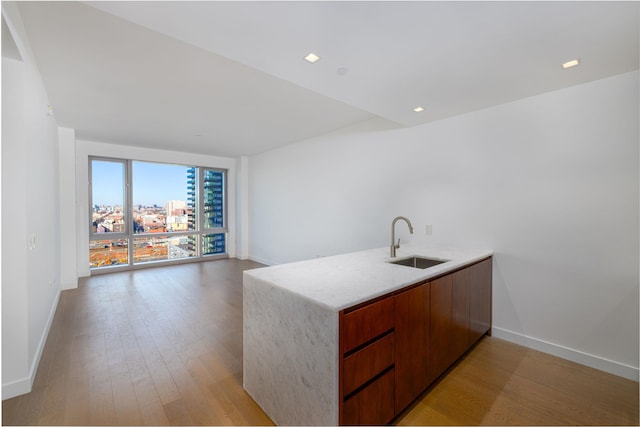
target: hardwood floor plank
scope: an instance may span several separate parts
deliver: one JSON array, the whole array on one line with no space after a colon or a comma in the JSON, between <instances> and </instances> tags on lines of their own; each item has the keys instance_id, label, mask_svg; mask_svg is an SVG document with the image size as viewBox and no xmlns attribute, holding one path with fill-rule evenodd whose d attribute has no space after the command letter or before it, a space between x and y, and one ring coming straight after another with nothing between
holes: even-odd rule
<instances>
[{"instance_id":1,"label":"hardwood floor plank","mask_svg":"<svg viewBox=\"0 0 640 427\"><path fill-rule=\"evenodd\" d=\"M151 335L157 350L159 358L150 358L148 364L151 375L163 405L179 399L182 397L167 367L167 363L173 362L179 364L180 358L171 345L167 343L166 338L162 331L157 329L151 328Z\"/></svg>"},{"instance_id":2,"label":"hardwood floor plank","mask_svg":"<svg viewBox=\"0 0 640 427\"><path fill-rule=\"evenodd\" d=\"M608 424L612 425L625 424L631 419L625 420L624 416L601 409L598 405L588 404L574 393L561 393L551 388L525 378L519 378L518 380L507 383L504 389L504 394L512 400L516 401L530 409L539 411L548 415L550 419L550 424L569 424L574 425L581 424L581 420L590 420L593 424L600 425Z\"/></svg>"},{"instance_id":3,"label":"hardwood floor plank","mask_svg":"<svg viewBox=\"0 0 640 427\"><path fill-rule=\"evenodd\" d=\"M44 391L43 386L39 388L35 389L29 394L21 396L17 402L18 404L18 418L16 421L16 425L37 425L40 412L42 408L44 400Z\"/></svg>"},{"instance_id":4,"label":"hardwood floor plank","mask_svg":"<svg viewBox=\"0 0 640 427\"><path fill-rule=\"evenodd\" d=\"M82 279L77 289L62 292L31 393L3 401L2 425L274 425L242 387L242 270L261 266L257 263L230 259L102 275ZM491 337L485 337L443 378L394 421L402 425L638 425L638 383L608 374Z\"/></svg>"},{"instance_id":5,"label":"hardwood floor plank","mask_svg":"<svg viewBox=\"0 0 640 427\"><path fill-rule=\"evenodd\" d=\"M169 422L169 425L180 426L185 426L198 425L193 419L190 414L190 408L186 405L185 400L181 398L173 402L163 405L164 411Z\"/></svg>"},{"instance_id":6,"label":"hardwood floor plank","mask_svg":"<svg viewBox=\"0 0 640 427\"><path fill-rule=\"evenodd\" d=\"M170 373L163 362L161 361L154 364L148 364L152 380L154 384L161 402L164 404L180 399L181 395Z\"/></svg>"},{"instance_id":7,"label":"hardwood floor plank","mask_svg":"<svg viewBox=\"0 0 640 427\"><path fill-rule=\"evenodd\" d=\"M455 420L441 413L431 406L424 402L420 401L395 420L394 424L402 426L428 425L435 426L450 426L457 425Z\"/></svg>"},{"instance_id":8,"label":"hardwood floor plank","mask_svg":"<svg viewBox=\"0 0 640 427\"><path fill-rule=\"evenodd\" d=\"M235 406L221 390L215 388L215 381L208 371L203 365L200 360L196 358L189 361L186 366L192 377L197 384L201 393L210 407L211 412L215 415L216 420L211 424L220 425L239 425L243 423L244 419L238 412Z\"/></svg>"},{"instance_id":9,"label":"hardwood floor plank","mask_svg":"<svg viewBox=\"0 0 640 427\"><path fill-rule=\"evenodd\" d=\"M638 425L638 383L597 371L590 368L490 337L486 337L469 353L425 396L397 420L398 424L442 425ZM613 392L621 400L613 406L602 398ZM610 379L593 388L592 378ZM588 391L574 389L576 381L584 386Z\"/></svg>"},{"instance_id":10,"label":"hardwood floor plank","mask_svg":"<svg viewBox=\"0 0 640 427\"><path fill-rule=\"evenodd\" d=\"M140 425L143 421L143 417L138 405L135 390L127 370L122 370L119 372L110 371L113 394L115 414L115 425Z\"/></svg>"},{"instance_id":11,"label":"hardwood floor plank","mask_svg":"<svg viewBox=\"0 0 640 427\"><path fill-rule=\"evenodd\" d=\"M39 415L38 422L39 425L64 425L66 402L67 404L67 393L65 393L67 386L67 372L54 371L45 390L43 405L42 409Z\"/></svg>"},{"instance_id":12,"label":"hardwood floor plank","mask_svg":"<svg viewBox=\"0 0 640 427\"><path fill-rule=\"evenodd\" d=\"M199 425L209 425L218 424L219 415L212 411L206 410L207 402L205 397L187 368L185 364L178 362L169 362L167 367L181 395L183 400L189 409L191 417Z\"/></svg>"},{"instance_id":13,"label":"hardwood floor plank","mask_svg":"<svg viewBox=\"0 0 640 427\"><path fill-rule=\"evenodd\" d=\"M149 426L172 425L167 415L166 409L160 401L156 401L145 406L141 406L140 410L142 418L142 421L141 425ZM135 425L127 423L125 424L119 424L122 425ZM189 425L187 424L181 424L184 425Z\"/></svg>"},{"instance_id":14,"label":"hardwood floor plank","mask_svg":"<svg viewBox=\"0 0 640 427\"><path fill-rule=\"evenodd\" d=\"M89 398L87 398L74 401L73 402L67 401L67 405L65 409L65 420L63 424L64 425L87 426L91 425L90 421L90 417ZM24 425L29 425L25 423Z\"/></svg>"},{"instance_id":15,"label":"hardwood floor plank","mask_svg":"<svg viewBox=\"0 0 640 427\"><path fill-rule=\"evenodd\" d=\"M19 410L20 402L23 396L18 396L13 398L4 400L2 402L2 417L3 425L24 425L20 419L20 414Z\"/></svg>"},{"instance_id":16,"label":"hardwood floor plank","mask_svg":"<svg viewBox=\"0 0 640 427\"><path fill-rule=\"evenodd\" d=\"M89 400L89 423L92 425L115 425L115 405L113 395L113 390L111 384L111 378L107 370L92 373L90 381Z\"/></svg>"},{"instance_id":17,"label":"hardwood floor plank","mask_svg":"<svg viewBox=\"0 0 640 427\"><path fill-rule=\"evenodd\" d=\"M240 371L230 376L226 377L214 384L216 388L216 396L221 391L228 396L229 400L236 406L243 417L244 421L239 424L247 425L270 426L275 424L245 391L242 386L242 375Z\"/></svg>"},{"instance_id":18,"label":"hardwood floor plank","mask_svg":"<svg viewBox=\"0 0 640 427\"><path fill-rule=\"evenodd\" d=\"M215 382L234 375L234 374L241 373L242 369L242 364L223 348L203 354L199 358L211 375Z\"/></svg>"},{"instance_id":19,"label":"hardwood floor plank","mask_svg":"<svg viewBox=\"0 0 640 427\"><path fill-rule=\"evenodd\" d=\"M146 377L133 382L134 392L140 408L148 406L157 403L161 403L161 400L152 379L150 377Z\"/></svg>"},{"instance_id":20,"label":"hardwood floor plank","mask_svg":"<svg viewBox=\"0 0 640 427\"><path fill-rule=\"evenodd\" d=\"M539 352L529 352L526 357L526 361L521 366L518 372L519 375L548 386L561 393L575 395L586 401L605 407L615 405L618 410L632 411L637 410L637 405L632 405L625 399L635 388L637 392L637 385L628 380L606 377L599 371L592 369L562 359L543 357ZM603 377L608 379L602 381Z\"/></svg>"}]
</instances>

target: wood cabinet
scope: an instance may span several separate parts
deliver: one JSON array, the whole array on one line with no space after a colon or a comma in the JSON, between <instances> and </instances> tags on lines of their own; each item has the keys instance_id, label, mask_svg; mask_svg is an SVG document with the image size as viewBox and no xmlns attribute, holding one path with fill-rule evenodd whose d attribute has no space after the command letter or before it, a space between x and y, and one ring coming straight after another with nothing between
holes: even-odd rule
<instances>
[{"instance_id":1,"label":"wood cabinet","mask_svg":"<svg viewBox=\"0 0 640 427\"><path fill-rule=\"evenodd\" d=\"M395 410L397 414L408 406L429 384L429 374L428 370L430 337L429 323L430 315L430 285L428 282L403 292L394 295L396 308L395 315L395 335L396 339L395 358L395 373L396 377L395 398Z\"/></svg>"},{"instance_id":2,"label":"wood cabinet","mask_svg":"<svg viewBox=\"0 0 640 427\"><path fill-rule=\"evenodd\" d=\"M451 318L452 328L451 333L452 333L450 353L450 362L453 363L469 349L470 319L470 295L469 291L472 280L470 280L469 269L463 269L452 274L452 298L452 311Z\"/></svg>"},{"instance_id":3,"label":"wood cabinet","mask_svg":"<svg viewBox=\"0 0 640 427\"><path fill-rule=\"evenodd\" d=\"M353 392L380 373L389 367L394 364L395 342L394 333L390 333L377 340L360 350L344 358L343 392L345 396L349 396Z\"/></svg>"},{"instance_id":4,"label":"wood cabinet","mask_svg":"<svg viewBox=\"0 0 640 427\"><path fill-rule=\"evenodd\" d=\"M339 414L340 424L347 425L360 424L387 424L407 407L479 339L491 329L491 303L492 257L479 262L428 281L411 286L375 300L340 312L339 318L340 372L340 397Z\"/></svg>"},{"instance_id":5,"label":"wood cabinet","mask_svg":"<svg viewBox=\"0 0 640 427\"><path fill-rule=\"evenodd\" d=\"M389 423L395 416L393 396L394 394L394 382L395 378L393 368L378 378L357 394L345 401L343 411L343 425L381 425Z\"/></svg>"},{"instance_id":6,"label":"wood cabinet","mask_svg":"<svg viewBox=\"0 0 640 427\"><path fill-rule=\"evenodd\" d=\"M395 321L395 308L393 299L388 297L349 311L345 310L343 313L340 338L343 345L342 353L347 353L359 346L388 332L393 330Z\"/></svg>"},{"instance_id":7,"label":"wood cabinet","mask_svg":"<svg viewBox=\"0 0 640 427\"><path fill-rule=\"evenodd\" d=\"M434 380L443 372L444 372L453 361L452 345L453 339L452 306L453 307L452 295L453 279L452 275L447 275L431 282L430 286L431 296L430 341L429 374L430 382Z\"/></svg>"},{"instance_id":8,"label":"wood cabinet","mask_svg":"<svg viewBox=\"0 0 640 427\"><path fill-rule=\"evenodd\" d=\"M388 297L354 309L341 312L339 317L340 339L340 397L340 409L339 413L340 423L344 425L379 424L388 424L395 417L394 394L395 374L394 370L395 350L395 306L393 296Z\"/></svg>"},{"instance_id":9,"label":"wood cabinet","mask_svg":"<svg viewBox=\"0 0 640 427\"><path fill-rule=\"evenodd\" d=\"M431 283L430 364L429 369L431 382L440 376L478 340L486 333L490 331L491 321L491 300L492 260L490 258L432 281Z\"/></svg>"},{"instance_id":10,"label":"wood cabinet","mask_svg":"<svg viewBox=\"0 0 640 427\"><path fill-rule=\"evenodd\" d=\"M470 344L474 344L485 334L490 333L492 321L492 264L491 258L473 265L467 269L469 278L469 283L473 285L469 287L470 302L469 311L469 327L470 331L469 340Z\"/></svg>"}]
</instances>

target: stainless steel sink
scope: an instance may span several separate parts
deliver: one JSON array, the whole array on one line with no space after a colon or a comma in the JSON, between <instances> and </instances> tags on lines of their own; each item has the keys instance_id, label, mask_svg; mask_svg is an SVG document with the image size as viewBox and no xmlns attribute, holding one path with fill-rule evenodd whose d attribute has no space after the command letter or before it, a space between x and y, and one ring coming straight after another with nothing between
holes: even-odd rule
<instances>
[{"instance_id":1,"label":"stainless steel sink","mask_svg":"<svg viewBox=\"0 0 640 427\"><path fill-rule=\"evenodd\" d=\"M425 269L448 261L414 256L412 257L405 258L394 261L389 261L393 264L406 266L416 268Z\"/></svg>"}]
</instances>

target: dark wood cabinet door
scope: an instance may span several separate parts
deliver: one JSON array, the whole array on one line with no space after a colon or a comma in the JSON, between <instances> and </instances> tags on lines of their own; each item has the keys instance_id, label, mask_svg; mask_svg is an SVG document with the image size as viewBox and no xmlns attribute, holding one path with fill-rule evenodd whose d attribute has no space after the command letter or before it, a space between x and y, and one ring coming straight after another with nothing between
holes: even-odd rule
<instances>
[{"instance_id":1,"label":"dark wood cabinet door","mask_svg":"<svg viewBox=\"0 0 640 427\"><path fill-rule=\"evenodd\" d=\"M340 337L343 346L342 351L346 353L363 344L393 329L394 325L394 301L392 297L386 298L349 312L344 314L340 333Z\"/></svg>"},{"instance_id":2,"label":"dark wood cabinet door","mask_svg":"<svg viewBox=\"0 0 640 427\"><path fill-rule=\"evenodd\" d=\"M428 367L429 361L429 341L430 301L429 282L395 295L396 312L395 329L396 342L395 373L396 377L395 384L396 389L395 396L395 413L399 413L411 403L420 393L426 389L429 383Z\"/></svg>"},{"instance_id":3,"label":"dark wood cabinet door","mask_svg":"<svg viewBox=\"0 0 640 427\"><path fill-rule=\"evenodd\" d=\"M395 335L394 331L395 315L395 301L391 294L390 296L339 313L339 345L341 354L339 367L340 383L339 396L340 400L339 421L341 425L387 424L394 416L394 379Z\"/></svg>"},{"instance_id":4,"label":"dark wood cabinet door","mask_svg":"<svg viewBox=\"0 0 640 427\"><path fill-rule=\"evenodd\" d=\"M453 273L452 298L452 331L451 356L454 361L465 353L469 346L470 329L469 317L470 319L470 278L468 269L464 269L457 272Z\"/></svg>"},{"instance_id":5,"label":"dark wood cabinet door","mask_svg":"<svg viewBox=\"0 0 640 427\"><path fill-rule=\"evenodd\" d=\"M430 382L434 380L448 368L452 361L452 338L453 334L452 311L452 286L453 284L452 275L448 275L435 280L430 283L430 301L431 305L430 322L430 331L429 374Z\"/></svg>"},{"instance_id":6,"label":"dark wood cabinet door","mask_svg":"<svg viewBox=\"0 0 640 427\"><path fill-rule=\"evenodd\" d=\"M394 338L395 333L391 333L376 341L364 348L344 358L344 367L342 384L343 390L343 396L347 397L351 393L371 379L391 366L394 362L395 344Z\"/></svg>"},{"instance_id":7,"label":"dark wood cabinet door","mask_svg":"<svg viewBox=\"0 0 640 427\"><path fill-rule=\"evenodd\" d=\"M492 257L472 266L467 269L471 286L469 287L470 297L470 319L469 323L470 331L470 346L477 341L486 333L490 331L492 320Z\"/></svg>"},{"instance_id":8,"label":"dark wood cabinet door","mask_svg":"<svg viewBox=\"0 0 640 427\"><path fill-rule=\"evenodd\" d=\"M394 370L391 369L362 390L350 398L344 403L343 410L343 419L341 424L346 425L384 425L389 423L395 416L394 407Z\"/></svg>"}]
</instances>

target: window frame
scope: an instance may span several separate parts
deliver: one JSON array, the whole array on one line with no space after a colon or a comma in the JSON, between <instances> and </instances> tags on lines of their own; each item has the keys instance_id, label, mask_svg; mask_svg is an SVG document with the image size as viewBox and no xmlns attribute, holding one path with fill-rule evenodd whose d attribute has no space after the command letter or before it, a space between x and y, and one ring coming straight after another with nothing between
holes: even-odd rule
<instances>
[{"instance_id":1,"label":"window frame","mask_svg":"<svg viewBox=\"0 0 640 427\"><path fill-rule=\"evenodd\" d=\"M89 250L92 242L103 240L126 240L128 248L128 262L124 264L94 267L89 263L90 274L97 274L110 271L143 268L152 266L193 262L229 257L228 196L228 169L208 166L187 165L179 163L106 157L104 156L88 155L88 166L89 180L88 184L89 218ZM151 163L183 166L196 169L196 177L195 204L194 211L197 216L194 230L164 232L160 233L134 233L133 222L133 162ZM123 218L125 222L125 232L98 233L93 231L93 209L94 205L93 182L93 161L103 161L124 164L123 189L124 193L123 208ZM147 237L152 238L165 238L195 235L195 255L191 257L172 259L163 259L140 262L135 262L135 240ZM205 170L209 170L222 173L223 227L213 227L205 228L204 207L204 178ZM225 244L223 253L204 254L203 241L204 236L211 234L224 234Z\"/></svg>"},{"instance_id":2,"label":"window frame","mask_svg":"<svg viewBox=\"0 0 640 427\"><path fill-rule=\"evenodd\" d=\"M89 240L114 240L119 238L122 239L126 238L130 231L131 225L128 221L130 214L130 201L128 195L128 188L130 180L130 169L127 161L122 159L117 159L95 156L89 157L89 167L88 174L89 180L88 184L89 198ZM93 160L105 162L118 163L123 164L123 218L125 226L125 232L98 233L93 230L93 210L94 206L93 199ZM104 238L100 238L100 236L106 236L107 234L114 237Z\"/></svg>"}]
</instances>

